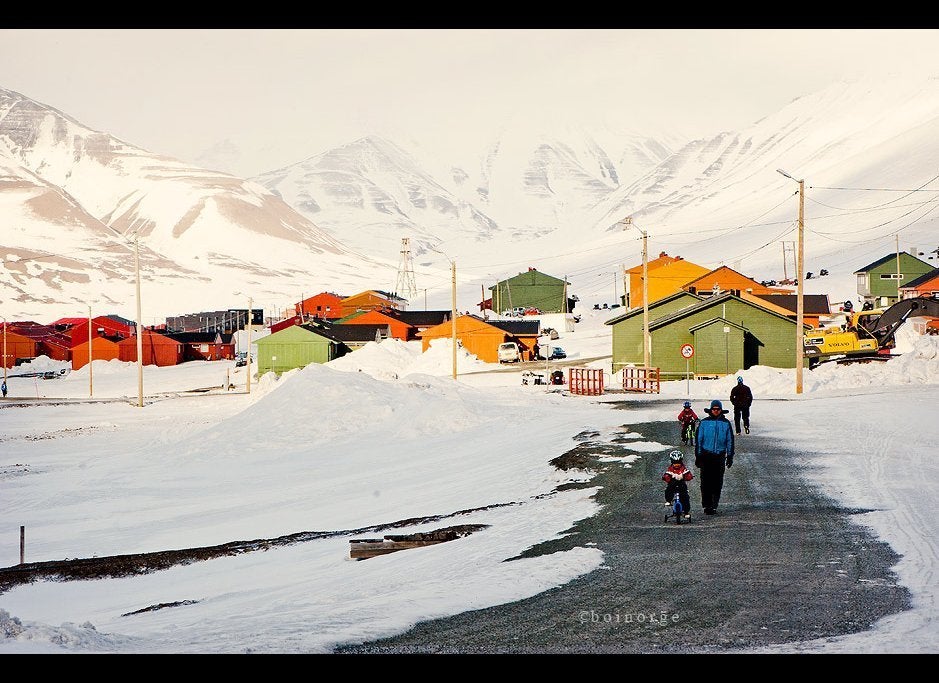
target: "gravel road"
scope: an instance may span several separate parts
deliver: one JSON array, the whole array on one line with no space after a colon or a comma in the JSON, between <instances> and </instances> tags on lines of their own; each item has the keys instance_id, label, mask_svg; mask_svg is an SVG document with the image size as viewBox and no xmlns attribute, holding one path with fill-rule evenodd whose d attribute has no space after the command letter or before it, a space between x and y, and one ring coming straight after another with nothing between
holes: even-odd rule
<instances>
[{"instance_id":1,"label":"gravel road","mask_svg":"<svg viewBox=\"0 0 939 683\"><path fill-rule=\"evenodd\" d=\"M691 524L664 523L661 474L667 465L667 451L642 455L631 469L594 459L610 450L609 444L592 443L588 434L567 457L587 459L597 474L591 481L574 486L601 486L596 498L603 508L596 516L578 522L568 535L530 549L523 556L538 556L592 543L605 553L604 566L559 588L517 602L421 623L406 633L374 642L336 649L336 653L585 653L730 652L768 645L835 636L866 630L879 618L910 608L910 594L898 584L891 568L899 557L851 518L866 511L842 508L813 481L802 457L780 443L761 438L756 427L751 435L739 436L734 466L727 472L718 515L702 515L694 455L685 458L697 478L690 485L693 514ZM678 443L677 422L653 422L629 426L648 440L670 445ZM612 405L627 411L647 404L625 401Z\"/></svg>"}]
</instances>

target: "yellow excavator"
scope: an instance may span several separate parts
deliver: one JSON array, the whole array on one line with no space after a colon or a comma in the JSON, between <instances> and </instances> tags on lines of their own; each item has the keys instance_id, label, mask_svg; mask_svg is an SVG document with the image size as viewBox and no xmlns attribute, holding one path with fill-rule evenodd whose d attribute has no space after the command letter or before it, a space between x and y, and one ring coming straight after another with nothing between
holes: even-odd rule
<instances>
[{"instance_id":1,"label":"yellow excavator","mask_svg":"<svg viewBox=\"0 0 939 683\"><path fill-rule=\"evenodd\" d=\"M823 362L836 361L841 363L852 362L866 362L876 360L888 360L892 357L891 350L895 345L895 335L900 326L911 316L928 316L939 317L939 299L928 297L918 297L900 301L885 309L875 309L850 312L844 326L814 329L805 332L803 340L803 353L810 369Z\"/></svg>"}]
</instances>

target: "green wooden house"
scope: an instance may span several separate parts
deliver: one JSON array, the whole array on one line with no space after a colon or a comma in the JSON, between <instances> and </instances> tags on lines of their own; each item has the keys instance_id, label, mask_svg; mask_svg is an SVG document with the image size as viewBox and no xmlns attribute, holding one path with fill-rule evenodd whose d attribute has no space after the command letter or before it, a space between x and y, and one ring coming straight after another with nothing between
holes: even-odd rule
<instances>
[{"instance_id":1,"label":"green wooden house","mask_svg":"<svg viewBox=\"0 0 939 683\"><path fill-rule=\"evenodd\" d=\"M527 271L502 281L490 287L492 310L498 314L518 308L534 308L546 313L559 313L570 312L576 299L567 296L567 281L542 273L532 267Z\"/></svg>"},{"instance_id":2,"label":"green wooden house","mask_svg":"<svg viewBox=\"0 0 939 683\"><path fill-rule=\"evenodd\" d=\"M257 340L257 359L259 376L269 372L281 373L297 368L301 368L311 363L326 363L344 354L344 346L341 341L331 338L325 331L319 330L315 331L306 326L294 325Z\"/></svg>"},{"instance_id":3,"label":"green wooden house","mask_svg":"<svg viewBox=\"0 0 939 683\"><path fill-rule=\"evenodd\" d=\"M898 288L933 270L932 265L906 252L891 253L856 271L858 293L864 303L870 303L876 308L886 307L899 301Z\"/></svg>"},{"instance_id":4,"label":"green wooden house","mask_svg":"<svg viewBox=\"0 0 939 683\"><path fill-rule=\"evenodd\" d=\"M643 332L642 328L644 311L641 307L632 309L625 313L607 320L604 324L612 326L613 372L617 372L627 365L641 366L643 362ZM648 306L650 326L651 331L653 321L703 301L703 297L685 291L682 291L652 302ZM650 353L650 363L655 366L654 356ZM653 335L653 351L655 347Z\"/></svg>"},{"instance_id":5,"label":"green wooden house","mask_svg":"<svg viewBox=\"0 0 939 683\"><path fill-rule=\"evenodd\" d=\"M651 346L650 365L659 369L662 380L685 378L687 372L700 376L720 376L758 365L785 368L796 367L796 322L787 317L729 293L701 299L694 295L683 293L698 300L682 299L678 294L663 300L665 307L649 307ZM642 310L635 310L606 322L613 325L613 371L617 372L627 365L642 366ZM692 344L694 356L688 361L679 353L683 344Z\"/></svg>"}]
</instances>

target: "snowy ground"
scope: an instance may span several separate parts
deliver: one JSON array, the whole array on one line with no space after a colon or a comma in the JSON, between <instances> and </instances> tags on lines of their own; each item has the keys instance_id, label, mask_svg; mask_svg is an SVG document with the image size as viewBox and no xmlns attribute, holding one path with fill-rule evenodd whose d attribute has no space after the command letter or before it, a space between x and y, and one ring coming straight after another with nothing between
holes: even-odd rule
<instances>
[{"instance_id":1,"label":"snowy ground","mask_svg":"<svg viewBox=\"0 0 939 683\"><path fill-rule=\"evenodd\" d=\"M588 489L556 492L556 486L584 474L558 472L546 461L574 446L574 435L591 429L612 440L627 424L674 417L687 396L698 410L713 397L726 399L735 379L665 382L661 393L675 402L650 401L647 411L612 411L603 404L623 396L574 397L549 386L522 386L520 369L507 370L460 353L456 382L447 339L422 355L419 345L387 340L328 364L255 380L245 394L245 371L229 362L190 363L170 368L144 367L145 408L137 407L137 365L95 361L91 389L87 367L53 380L13 378L0 420L5 456L0 463L0 511L7 527L0 531L0 567L19 563L19 527L25 525L27 562L184 548L309 531L346 530L418 517L476 511L396 531L406 533L456 524L488 524L488 528L457 541L356 562L349 559L349 535L203 562L133 578L26 585L0 595L0 652L228 653L243 652L328 652L332 647L400 632L419 620L517 600L566 582L602 565L602 553L591 546L543 557L503 562L597 511ZM903 356L886 363L806 370L803 395L794 394L794 372L756 366L742 374L755 393L752 428L812 455L811 474L847 506L876 510L861 519L902 556L896 572L914 596L915 609L881 621L873 631L830 641L788 645L778 651L873 652L937 652L937 522L920 501L936 498L939 477L933 431L926 429L939 396L939 339L902 337ZM615 312L588 312L576 331L557 340L572 360L610 355L610 329L601 322ZM659 457L668 444L635 443L624 450L624 466L641 457ZM123 617L148 606L187 601L193 602ZM609 371L609 357L590 364ZM18 399L37 399L28 406L10 405ZM92 395L111 402L80 402ZM32 369L62 367L49 361Z\"/></svg>"}]
</instances>

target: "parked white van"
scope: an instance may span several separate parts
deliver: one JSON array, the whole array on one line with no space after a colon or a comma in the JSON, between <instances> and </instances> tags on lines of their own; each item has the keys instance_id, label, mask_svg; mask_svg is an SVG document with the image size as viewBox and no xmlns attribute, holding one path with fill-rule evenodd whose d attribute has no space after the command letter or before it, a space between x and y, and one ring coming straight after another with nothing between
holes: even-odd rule
<instances>
[{"instance_id":1,"label":"parked white van","mask_svg":"<svg viewBox=\"0 0 939 683\"><path fill-rule=\"evenodd\" d=\"M521 362L521 357L520 350L518 344L514 342L504 342L498 348L498 359L499 363Z\"/></svg>"}]
</instances>

